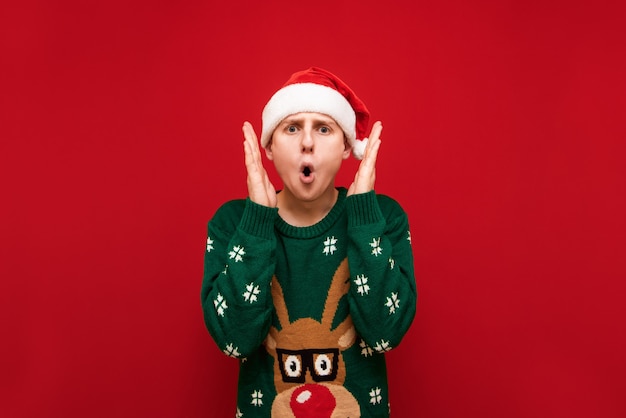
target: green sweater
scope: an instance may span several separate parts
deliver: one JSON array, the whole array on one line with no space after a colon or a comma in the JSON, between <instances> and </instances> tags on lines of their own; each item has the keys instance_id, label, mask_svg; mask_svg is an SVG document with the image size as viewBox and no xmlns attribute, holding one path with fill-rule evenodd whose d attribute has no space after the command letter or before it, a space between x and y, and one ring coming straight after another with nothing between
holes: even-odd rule
<instances>
[{"instance_id":1,"label":"green sweater","mask_svg":"<svg viewBox=\"0 0 626 418\"><path fill-rule=\"evenodd\" d=\"M407 215L393 199L373 192L346 197L346 189L340 187L338 200L330 212L317 224L307 227L293 227L278 217L278 210L256 204L249 200L234 200L223 205L209 223L201 297L206 326L218 346L226 355L239 359L240 368L236 417L389 417L389 401L384 353L398 345L412 322L416 307L416 292L410 236Z\"/></svg>"}]
</instances>

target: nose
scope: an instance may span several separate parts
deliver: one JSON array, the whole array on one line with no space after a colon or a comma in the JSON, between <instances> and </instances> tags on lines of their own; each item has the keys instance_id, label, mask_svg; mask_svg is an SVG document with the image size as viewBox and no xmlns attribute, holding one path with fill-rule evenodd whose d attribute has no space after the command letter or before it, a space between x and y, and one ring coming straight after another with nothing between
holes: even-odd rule
<instances>
[{"instance_id":1,"label":"nose","mask_svg":"<svg viewBox=\"0 0 626 418\"><path fill-rule=\"evenodd\" d=\"M336 399L327 387L316 384L305 384L294 391L291 396L290 405L292 411L296 418L330 418L334 411L336 406Z\"/></svg>"},{"instance_id":2,"label":"nose","mask_svg":"<svg viewBox=\"0 0 626 418\"><path fill-rule=\"evenodd\" d=\"M309 153L313 152L314 146L314 142L311 130L306 128L303 132L301 143L301 151L304 153Z\"/></svg>"}]
</instances>

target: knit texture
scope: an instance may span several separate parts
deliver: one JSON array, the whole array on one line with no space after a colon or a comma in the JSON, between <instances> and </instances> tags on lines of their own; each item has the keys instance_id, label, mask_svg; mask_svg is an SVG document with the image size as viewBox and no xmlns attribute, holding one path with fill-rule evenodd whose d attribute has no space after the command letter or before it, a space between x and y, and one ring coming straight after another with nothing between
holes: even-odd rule
<instances>
[{"instance_id":1,"label":"knit texture","mask_svg":"<svg viewBox=\"0 0 626 418\"><path fill-rule=\"evenodd\" d=\"M389 401L384 353L398 346L412 322L416 306L416 292L408 220L405 212L393 199L373 192L346 197L346 189L340 188L338 200L326 217L311 227L293 227L279 218L277 209L257 205L248 199L228 202L220 208L209 223L201 297L206 326L220 349L227 355L240 360L237 409L236 417L389 417Z\"/></svg>"}]
</instances>

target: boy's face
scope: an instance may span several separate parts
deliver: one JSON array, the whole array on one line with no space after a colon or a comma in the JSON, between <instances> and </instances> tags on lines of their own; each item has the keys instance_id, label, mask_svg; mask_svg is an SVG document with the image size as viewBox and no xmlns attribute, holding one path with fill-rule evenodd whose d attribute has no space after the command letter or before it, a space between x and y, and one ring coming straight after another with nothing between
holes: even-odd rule
<instances>
[{"instance_id":1,"label":"boy's face","mask_svg":"<svg viewBox=\"0 0 626 418\"><path fill-rule=\"evenodd\" d=\"M266 156L273 162L285 188L289 190L297 199L304 201L312 201L334 186L334 180L343 160L350 156L351 149L346 140L342 129L331 117L318 113L302 112L287 117L276 128L269 144L266 149Z\"/></svg>"}]
</instances>

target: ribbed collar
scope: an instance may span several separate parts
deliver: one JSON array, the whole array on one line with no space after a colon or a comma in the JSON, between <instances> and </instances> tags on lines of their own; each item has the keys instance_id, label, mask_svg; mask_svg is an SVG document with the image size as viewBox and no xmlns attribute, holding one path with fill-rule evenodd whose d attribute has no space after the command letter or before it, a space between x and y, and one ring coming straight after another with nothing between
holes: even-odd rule
<instances>
[{"instance_id":1,"label":"ribbed collar","mask_svg":"<svg viewBox=\"0 0 626 418\"><path fill-rule=\"evenodd\" d=\"M338 196L337 201L326 216L314 225L303 227L299 227L291 225L278 216L275 224L276 228L282 235L294 238L298 238L305 239L317 237L323 234L334 225L343 213L345 209L345 204L347 189L342 187L338 187Z\"/></svg>"}]
</instances>

